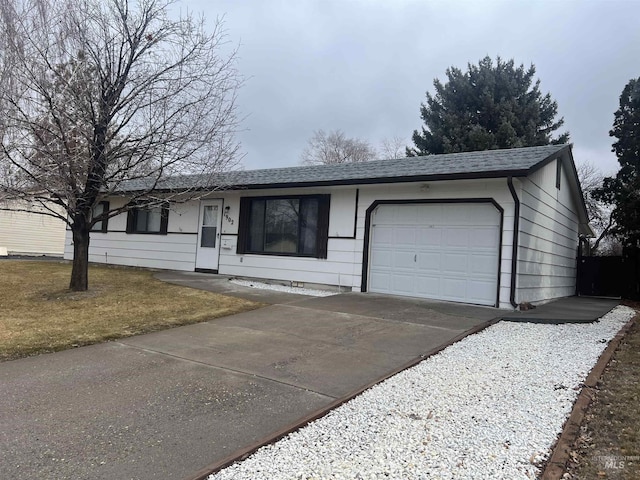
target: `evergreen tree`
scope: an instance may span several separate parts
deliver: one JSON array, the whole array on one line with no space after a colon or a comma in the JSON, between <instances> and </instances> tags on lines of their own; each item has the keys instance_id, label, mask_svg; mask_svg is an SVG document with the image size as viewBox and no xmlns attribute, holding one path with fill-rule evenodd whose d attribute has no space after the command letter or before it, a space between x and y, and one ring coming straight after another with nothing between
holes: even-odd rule
<instances>
[{"instance_id":1,"label":"evergreen tree","mask_svg":"<svg viewBox=\"0 0 640 480\"><path fill-rule=\"evenodd\" d=\"M638 245L640 241L640 78L630 80L623 90L620 99L619 108L615 113L613 128L609 135L617 139L613 144L612 150L616 153L620 165L620 169L615 177L604 178L603 187L594 192L594 196L598 199L614 205L612 216L615 224L610 233L617 235L628 245Z\"/></svg>"},{"instance_id":2,"label":"evergreen tree","mask_svg":"<svg viewBox=\"0 0 640 480\"><path fill-rule=\"evenodd\" d=\"M514 60L504 61L498 56L495 67L491 58L487 56L476 65L469 64L467 73L453 67L446 70L448 81L444 84L438 79L434 79L435 95L427 92L427 103L421 105L421 117L425 123L421 131L413 131L414 148L407 148L407 155L412 156L565 143L569 140L569 133L564 133L554 138L553 133L564 124L563 118L556 120L557 104L548 93L543 95L540 90L540 80L534 81L535 65L525 70L524 66L514 67Z\"/></svg>"}]
</instances>

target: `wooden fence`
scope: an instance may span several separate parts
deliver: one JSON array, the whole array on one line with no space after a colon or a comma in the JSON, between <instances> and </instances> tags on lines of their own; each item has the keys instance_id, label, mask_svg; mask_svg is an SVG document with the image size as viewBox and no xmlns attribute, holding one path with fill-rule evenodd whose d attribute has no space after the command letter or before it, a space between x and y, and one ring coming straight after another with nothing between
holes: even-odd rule
<instances>
[{"instance_id":1,"label":"wooden fence","mask_svg":"<svg viewBox=\"0 0 640 480\"><path fill-rule=\"evenodd\" d=\"M577 294L585 296L602 296L619 297L636 300L640 300L640 248L624 248L622 256L597 257L593 256L578 256L577 283Z\"/></svg>"}]
</instances>

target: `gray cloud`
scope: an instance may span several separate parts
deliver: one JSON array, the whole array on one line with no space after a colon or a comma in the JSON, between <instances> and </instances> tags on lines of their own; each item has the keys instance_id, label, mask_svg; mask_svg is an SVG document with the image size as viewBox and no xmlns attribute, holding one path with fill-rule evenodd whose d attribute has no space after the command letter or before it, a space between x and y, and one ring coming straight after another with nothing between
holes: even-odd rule
<instances>
[{"instance_id":1,"label":"gray cloud","mask_svg":"<svg viewBox=\"0 0 640 480\"><path fill-rule=\"evenodd\" d=\"M639 1L438 2L414 1L292 1L225 0L213 2L203 1L183 1L191 10L202 11L209 20L224 13L230 41L240 44L238 68L249 79L239 96L241 114L247 115L240 138L246 155L244 162L246 169L295 165L305 144L315 129L343 129L347 135L366 139L376 146L383 137L402 136L408 143L413 130L420 127L419 108L435 77L444 79L447 66L465 68L468 62L475 63L486 55L514 58L517 63L535 64L543 92L551 92L571 134L576 162L588 161L611 173L617 169L617 161L611 150L609 133L621 90L629 79L640 76L637 60L640 56Z\"/></svg>"}]
</instances>

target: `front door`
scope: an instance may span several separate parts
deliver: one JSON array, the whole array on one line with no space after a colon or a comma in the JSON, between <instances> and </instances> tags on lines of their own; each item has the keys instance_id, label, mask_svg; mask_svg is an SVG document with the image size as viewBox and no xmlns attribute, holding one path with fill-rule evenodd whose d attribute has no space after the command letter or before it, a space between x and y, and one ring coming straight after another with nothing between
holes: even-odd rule
<instances>
[{"instance_id":1,"label":"front door","mask_svg":"<svg viewBox=\"0 0 640 480\"><path fill-rule=\"evenodd\" d=\"M196 270L218 270L219 254L220 234L222 215L222 200L204 200L200 202L198 244L196 258Z\"/></svg>"}]
</instances>

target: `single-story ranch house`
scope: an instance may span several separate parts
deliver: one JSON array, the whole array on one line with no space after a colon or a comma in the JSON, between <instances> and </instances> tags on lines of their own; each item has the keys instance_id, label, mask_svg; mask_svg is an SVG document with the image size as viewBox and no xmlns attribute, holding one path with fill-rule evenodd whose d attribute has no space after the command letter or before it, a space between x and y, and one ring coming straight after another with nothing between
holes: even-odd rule
<instances>
[{"instance_id":1,"label":"single-story ranch house","mask_svg":"<svg viewBox=\"0 0 640 480\"><path fill-rule=\"evenodd\" d=\"M592 234L569 144L375 161L365 163L295 167L236 172L222 176L226 188L212 191L198 200L150 210L136 210L116 216L91 234L90 261L186 271L199 271L291 282L296 286L310 283L338 286L354 290L512 308L523 302L538 302L575 294L578 236ZM183 187L197 187L198 176L180 178ZM65 258L73 258L71 235L67 231ZM112 197L112 208L127 200L122 197Z\"/></svg>"}]
</instances>

